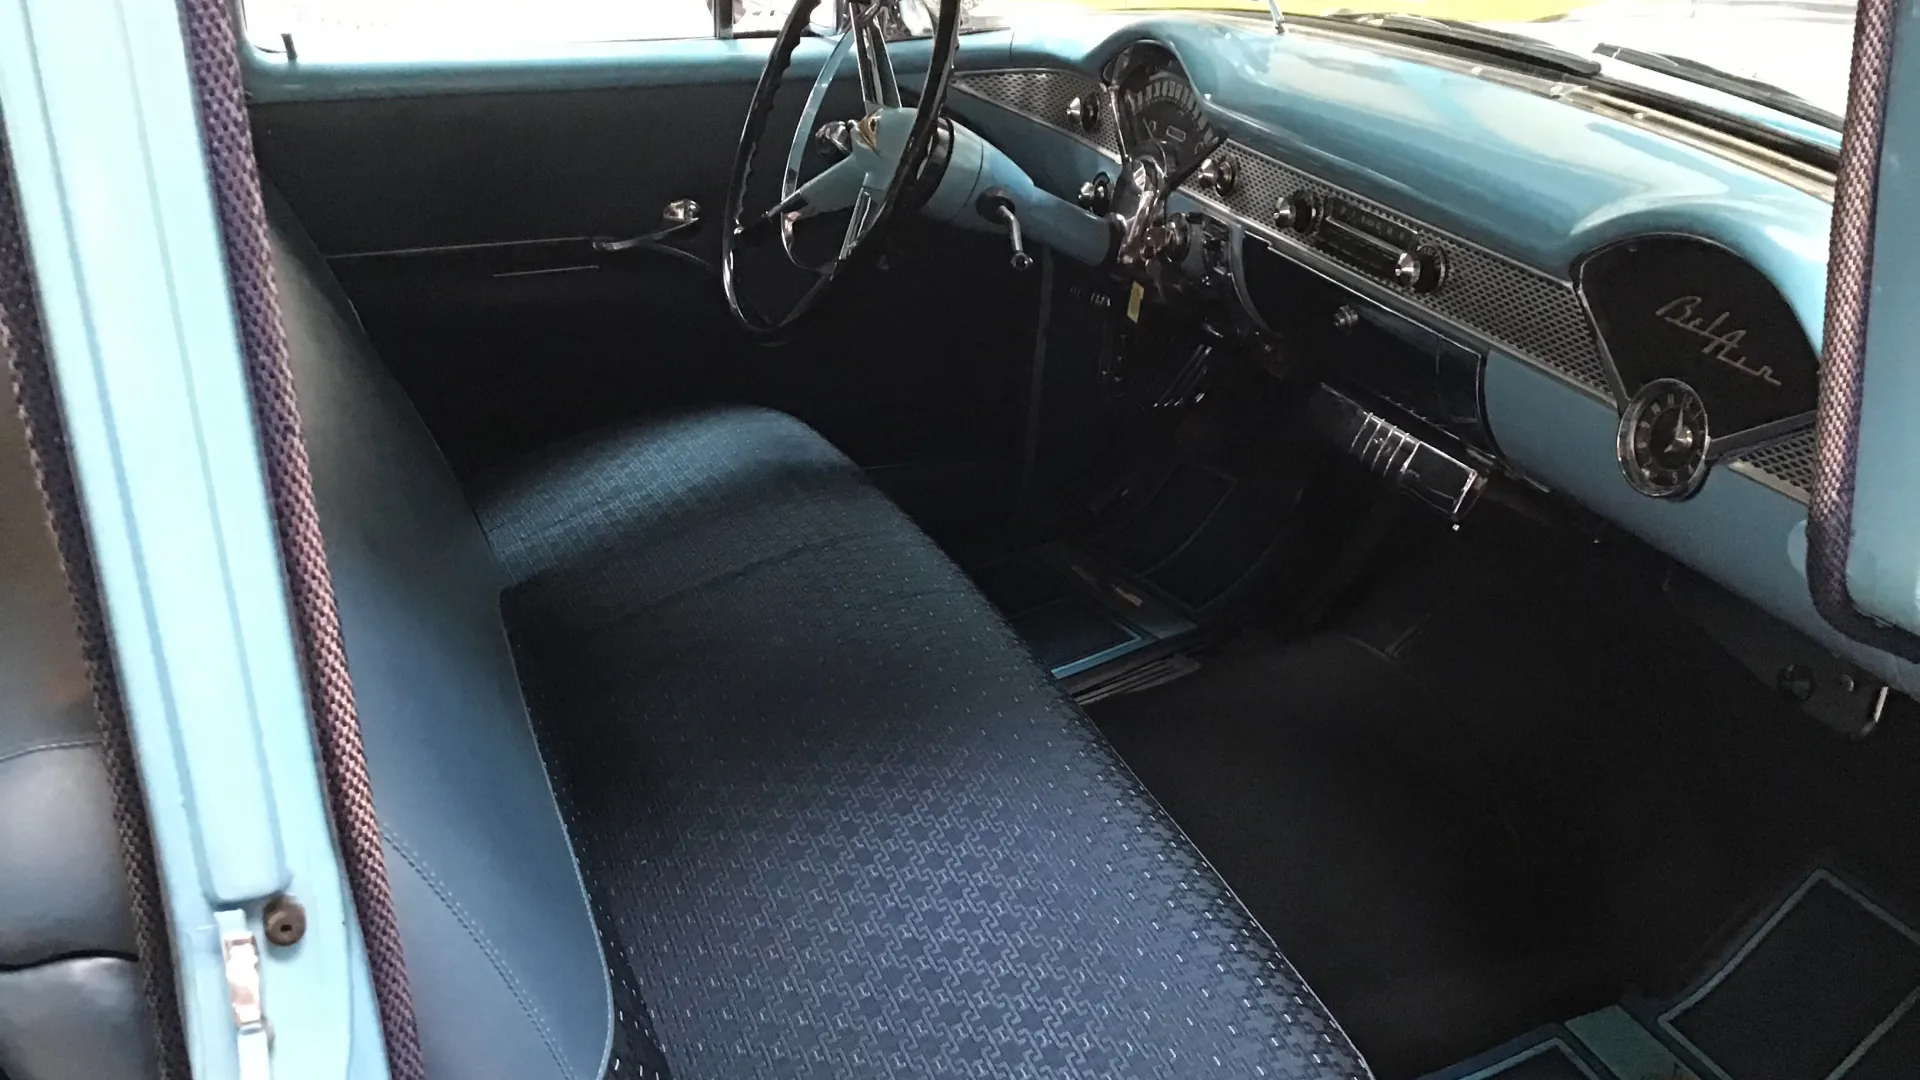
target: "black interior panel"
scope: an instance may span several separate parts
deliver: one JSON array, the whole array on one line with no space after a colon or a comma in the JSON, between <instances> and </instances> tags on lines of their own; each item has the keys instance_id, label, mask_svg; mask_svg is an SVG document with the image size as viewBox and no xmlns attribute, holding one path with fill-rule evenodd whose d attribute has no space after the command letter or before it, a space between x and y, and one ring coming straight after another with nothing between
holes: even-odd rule
<instances>
[{"instance_id":1,"label":"black interior panel","mask_svg":"<svg viewBox=\"0 0 1920 1080\"><path fill-rule=\"evenodd\" d=\"M1267 243L1248 237L1242 252L1243 278L1248 297L1291 355L1313 362L1324 378L1353 390L1415 422L1417 428L1444 433L1484 451L1495 448L1483 414L1483 355L1371 302L1273 250ZM1336 311L1349 308L1357 319L1341 330Z\"/></svg>"},{"instance_id":2,"label":"black interior panel","mask_svg":"<svg viewBox=\"0 0 1920 1080\"><path fill-rule=\"evenodd\" d=\"M886 468L887 489L911 508L978 517L1005 509L1022 447L1040 281L1009 270L1003 238L902 220L881 271L846 283L842 300L793 341L770 348L747 339L728 318L716 273L719 209L752 82L263 104L253 114L262 166L330 260L382 357L405 386L457 469L468 474L580 432L647 412L713 400L754 402L799 415L863 464ZM698 200L709 220L670 252L597 253L586 238L635 235L653 228L665 203L678 197ZM748 293L775 309L809 281L771 245L745 266ZM784 146L804 99L804 85L785 87L748 204L770 200ZM826 116L853 115L851 95L829 102Z\"/></svg>"},{"instance_id":3,"label":"black interior panel","mask_svg":"<svg viewBox=\"0 0 1920 1080\"><path fill-rule=\"evenodd\" d=\"M651 229L666 201L693 197L717 214L753 83L536 92L515 92L266 104L253 109L256 147L265 172L286 196L321 250L330 256L423 247L636 233ZM804 91L790 86L769 130L790 132L798 117ZM717 252L717 234L709 232L704 247Z\"/></svg>"},{"instance_id":4,"label":"black interior panel","mask_svg":"<svg viewBox=\"0 0 1920 1080\"><path fill-rule=\"evenodd\" d=\"M1703 240L1664 236L1638 239L1605 248L1582 261L1577 277L1607 355L1629 396L1651 381L1667 377L1687 383L1701 395L1717 438L1813 412L1817 395L1819 362L1797 317L1772 282L1737 254Z\"/></svg>"}]
</instances>

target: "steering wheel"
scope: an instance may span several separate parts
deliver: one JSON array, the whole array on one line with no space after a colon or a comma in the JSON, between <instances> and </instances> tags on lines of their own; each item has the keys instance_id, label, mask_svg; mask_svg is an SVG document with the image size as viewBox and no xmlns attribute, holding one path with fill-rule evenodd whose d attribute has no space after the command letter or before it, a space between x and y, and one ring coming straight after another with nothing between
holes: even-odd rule
<instances>
[{"instance_id":1,"label":"steering wheel","mask_svg":"<svg viewBox=\"0 0 1920 1080\"><path fill-rule=\"evenodd\" d=\"M915 108L904 107L886 45L886 29L895 12L890 0L845 0L851 19L815 81L789 151L780 200L762 212L746 213L744 204L756 155L779 87L819 0L797 0L782 28L755 89L740 138L727 193L722 240L722 282L729 308L738 325L756 337L771 338L786 334L816 310L841 281L873 262L899 213L926 194L920 179L940 144L941 115L951 80L961 0L940 0L926 80ZM741 245L779 230L784 238L794 221L843 209L852 213L837 256L818 266L806 266L788 249L790 259L818 276L784 318L769 321L742 304L737 256ZM847 155L804 184L799 183L800 168L823 101L848 51L856 53L864 116L851 127Z\"/></svg>"}]
</instances>

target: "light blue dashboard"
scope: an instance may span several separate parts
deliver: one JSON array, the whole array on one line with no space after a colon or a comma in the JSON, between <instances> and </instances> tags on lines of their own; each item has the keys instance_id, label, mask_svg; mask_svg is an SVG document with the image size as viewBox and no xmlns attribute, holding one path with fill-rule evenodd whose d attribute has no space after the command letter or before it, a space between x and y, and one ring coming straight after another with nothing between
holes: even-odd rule
<instances>
[{"instance_id":1,"label":"light blue dashboard","mask_svg":"<svg viewBox=\"0 0 1920 1080\"><path fill-rule=\"evenodd\" d=\"M1070 195L1082 180L1118 162L1110 134L1077 129L1056 111L1067 89L1019 84L1044 72L1065 72L1082 89L1129 43L1154 40L1174 52L1231 152L1255 179L1246 197L1222 198L1189 184L1184 205L1227 217L1243 234L1297 257L1381 306L1487 350L1484 409L1504 463L1529 480L1574 499L1908 693L1920 695L1920 667L1844 638L1814 612L1804 575L1806 504L1813 447L1810 432L1713 468L1700 492L1684 502L1648 498L1627 486L1616 457L1616 397L1566 335L1537 329L1527 313L1578 304L1571 280L1580 256L1621 238L1675 233L1713 241L1749 262L1777 287L1817 351L1824 313L1831 178L1793 162L1733 152L1697 130L1619 112L1613 103L1580 100L1581 90L1295 26L1280 35L1262 21L1222 16L1079 17L1021 26L1007 44L1004 68L971 56L949 108L998 144L1055 194ZM1380 212L1416 223L1487 270L1475 295L1424 298L1314 261L1268 222L1260 200L1287 178L1350 193Z\"/></svg>"},{"instance_id":2,"label":"light blue dashboard","mask_svg":"<svg viewBox=\"0 0 1920 1080\"><path fill-rule=\"evenodd\" d=\"M1804 575L1804 532L1812 453L1810 433L1719 464L1693 499L1677 502L1645 498L1626 485L1615 457L1616 395L1603 376L1571 278L1577 258L1614 240L1652 234L1684 234L1717 242L1752 264L1777 287L1816 350L1821 346L1832 178L1793 162L1741 152L1684 123L1653 120L1582 88L1294 23L1280 35L1264 19L1190 13L1149 16L1072 12L1022 17L1014 29L966 36L948 109L1007 153L1044 189L1070 199L1084 180L1119 161L1113 131L1076 131L1060 110L1074 93L1096 88L1103 67L1132 42L1156 40L1176 55L1209 117L1251 169L1244 196L1221 198L1188 187L1170 206L1204 210L1390 310L1485 350L1485 416L1505 464L1531 481L1574 498L1911 695L1920 696L1920 667L1844 639L1813 611ZM608 43L496 56L287 61L259 52L249 57L248 92L260 102L493 90L685 85L752 78L766 59L765 40ZM1318 263L1271 226L1259 202L1282 182L1325 185L1429 231L1476 272L1425 298ZM895 63L906 83L924 72L926 50L909 41L895 48ZM793 77L812 79L828 49L810 41L794 56ZM1750 116L1757 108L1698 89L1689 92Z\"/></svg>"}]
</instances>

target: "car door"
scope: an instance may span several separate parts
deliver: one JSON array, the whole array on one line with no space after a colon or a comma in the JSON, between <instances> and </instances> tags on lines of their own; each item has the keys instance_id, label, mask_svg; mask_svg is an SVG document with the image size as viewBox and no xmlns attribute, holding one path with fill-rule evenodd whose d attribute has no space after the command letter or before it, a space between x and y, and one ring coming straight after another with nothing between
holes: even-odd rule
<instances>
[{"instance_id":1,"label":"car door","mask_svg":"<svg viewBox=\"0 0 1920 1080\"><path fill-rule=\"evenodd\" d=\"M733 326L718 283L718 222L742 121L770 47L762 32L787 10L749 8L736 35L595 43L542 40L542 34L693 32L712 17L703 6L666 18L674 4L603 5L627 22L583 23L585 4L558 4L553 24L514 24L514 0L463 19L501 18L493 33L447 42L410 25L402 35L376 33L332 8L324 33L303 31L299 13L255 20L249 82L256 147L265 174L327 256L384 360L410 393L457 470L470 475L572 435L638 414L717 400L756 402L795 414L829 436L930 527L956 529L991 521L1005 507L1020 450L1040 276L1012 273L1001 238L904 220L880 271L850 285L846 297L789 342L759 345ZM797 54L756 166L757 200L768 202L806 93L828 48L811 40ZM809 279L772 245L745 263L746 289L769 310L788 302ZM706 220L661 242L609 254L592 242L637 237L657 228L669 202L692 201ZM859 109L850 63L822 115L853 117ZM926 54L909 41L896 50L905 83ZM977 58L994 54L984 39L962 51Z\"/></svg>"}]
</instances>

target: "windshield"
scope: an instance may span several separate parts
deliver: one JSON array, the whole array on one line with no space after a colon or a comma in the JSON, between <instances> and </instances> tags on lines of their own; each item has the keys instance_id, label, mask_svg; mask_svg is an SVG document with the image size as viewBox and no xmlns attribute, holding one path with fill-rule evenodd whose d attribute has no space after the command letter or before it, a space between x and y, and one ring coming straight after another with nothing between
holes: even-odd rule
<instances>
[{"instance_id":1,"label":"windshield","mask_svg":"<svg viewBox=\"0 0 1920 1080\"><path fill-rule=\"evenodd\" d=\"M1844 114L1855 12L1852 0L1280 0L1282 13L1299 16L1352 16L1364 13L1408 15L1460 22L1533 38L1575 53L1615 57L1607 72L1665 88L1677 80L1752 99L1765 90L1717 77L1729 75L1783 90L1835 118ZM1067 0L1076 7L1106 10L1164 10L1172 8L1266 13L1265 0ZM975 10L1011 13L1037 0L976 0Z\"/></svg>"},{"instance_id":2,"label":"windshield","mask_svg":"<svg viewBox=\"0 0 1920 1080\"><path fill-rule=\"evenodd\" d=\"M1279 0L1283 13L1296 16L1407 16L1463 23L1536 39L1583 57L1605 56L1607 74L1669 92L1677 88L1711 107L1739 98L1762 102L1823 126L1835 126L1844 110L1854 14L1852 0ZM350 55L391 46L401 56L416 55L426 41L459 52L477 42L592 41L698 37L714 32L713 0L244 0L249 36L263 48L278 51L290 43L317 56L341 47ZM961 0L966 24L980 30L1039 7L1108 11L1226 10L1267 18L1267 0ZM731 0L732 30L738 34L769 33L780 25L795 0ZM901 9L911 29L927 0L906 0ZM1773 87L1805 102L1781 101L1764 102Z\"/></svg>"}]
</instances>

